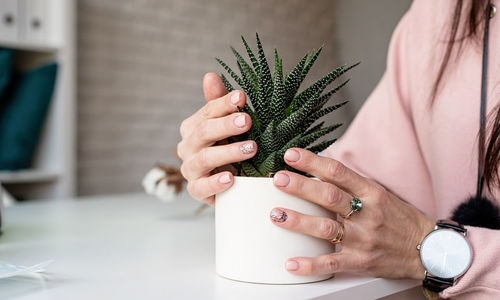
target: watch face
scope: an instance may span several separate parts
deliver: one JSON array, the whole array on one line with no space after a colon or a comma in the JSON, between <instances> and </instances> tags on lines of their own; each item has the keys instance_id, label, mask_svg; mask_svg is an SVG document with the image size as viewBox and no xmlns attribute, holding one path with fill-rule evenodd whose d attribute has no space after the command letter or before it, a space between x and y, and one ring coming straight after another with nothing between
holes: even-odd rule
<instances>
[{"instance_id":1,"label":"watch face","mask_svg":"<svg viewBox=\"0 0 500 300\"><path fill-rule=\"evenodd\" d=\"M454 278L460 276L467 270L470 265L472 257L471 248L463 235L452 229L440 229L433 231L422 241L420 249L420 256L423 264L428 273L441 278Z\"/></svg>"}]
</instances>

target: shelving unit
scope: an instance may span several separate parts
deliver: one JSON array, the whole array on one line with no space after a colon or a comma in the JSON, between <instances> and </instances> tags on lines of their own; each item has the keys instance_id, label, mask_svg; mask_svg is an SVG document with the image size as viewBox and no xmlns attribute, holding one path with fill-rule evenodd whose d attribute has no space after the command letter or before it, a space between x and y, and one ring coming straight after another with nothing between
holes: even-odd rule
<instances>
[{"instance_id":1,"label":"shelving unit","mask_svg":"<svg viewBox=\"0 0 500 300\"><path fill-rule=\"evenodd\" d=\"M18 11L17 19L19 28L19 32L16 36L0 35L0 47L14 49L16 53L15 65L21 69L30 68L47 61L56 61L58 65L58 73L54 93L31 168L26 170L12 171L0 171L0 184L16 198L25 199L58 198L66 198L74 195L75 167L75 74L75 45L76 9L75 0L0 0L11 1L11 6L17 5ZM34 8L42 11L43 19L41 24L46 27L44 35L30 34L23 34L23 21L28 26L32 24L22 19L23 15L30 16Z\"/></svg>"}]
</instances>

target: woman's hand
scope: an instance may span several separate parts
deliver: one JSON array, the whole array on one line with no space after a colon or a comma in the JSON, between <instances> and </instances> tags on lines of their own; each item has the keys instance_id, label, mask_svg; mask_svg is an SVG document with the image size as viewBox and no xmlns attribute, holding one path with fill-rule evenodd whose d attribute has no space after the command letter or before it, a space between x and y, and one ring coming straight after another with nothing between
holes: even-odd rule
<instances>
[{"instance_id":1,"label":"woman's hand","mask_svg":"<svg viewBox=\"0 0 500 300\"><path fill-rule=\"evenodd\" d=\"M285 192L315 203L338 214L345 215L351 211L350 201L355 197L361 199L363 208L344 220L344 235L341 243L342 251L312 258L302 257L289 258L285 266L289 272L299 275L315 275L342 272L354 272L379 277L424 279L424 270L416 247L433 228L436 223L414 207L406 203L377 183L356 173L339 162L330 158L318 156L304 149L292 148L285 153L285 160L288 165L317 177L323 181L316 180L288 171L280 171L274 177L274 185ZM285 208L274 208L271 213L271 219L277 226L331 241L338 235L339 222L326 218L305 215Z\"/></svg>"},{"instance_id":2,"label":"woman's hand","mask_svg":"<svg viewBox=\"0 0 500 300\"><path fill-rule=\"evenodd\" d=\"M250 116L244 113L239 113L237 107L243 107L246 101L245 94L240 91L234 91L228 94L219 76L214 73L207 73L203 80L203 89L207 103L194 114L183 121L180 128L181 140L177 147L177 153L182 161L181 172L188 182L187 189L191 196L196 199L211 205L214 205L214 195L228 189L234 180L230 171L225 171L217 173L213 172L216 168L225 166L231 163L245 160L255 155L257 147L254 141L245 141L231 144L227 144L227 137L241 134L249 130L252 122Z\"/></svg>"}]
</instances>

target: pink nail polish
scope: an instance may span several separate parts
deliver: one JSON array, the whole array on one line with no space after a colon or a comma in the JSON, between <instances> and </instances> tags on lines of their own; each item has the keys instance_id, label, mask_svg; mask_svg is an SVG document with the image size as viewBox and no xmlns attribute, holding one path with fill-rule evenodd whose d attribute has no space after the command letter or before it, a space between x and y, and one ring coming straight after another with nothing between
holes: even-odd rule
<instances>
[{"instance_id":1,"label":"pink nail polish","mask_svg":"<svg viewBox=\"0 0 500 300\"><path fill-rule=\"evenodd\" d=\"M234 125L237 127L241 128L245 126L246 122L246 120L245 115L240 115L236 117L233 121Z\"/></svg>"},{"instance_id":2,"label":"pink nail polish","mask_svg":"<svg viewBox=\"0 0 500 300\"><path fill-rule=\"evenodd\" d=\"M239 101L240 97L240 92L235 92L231 95L230 99L231 103L235 105L237 105Z\"/></svg>"},{"instance_id":3,"label":"pink nail polish","mask_svg":"<svg viewBox=\"0 0 500 300\"><path fill-rule=\"evenodd\" d=\"M231 180L230 176L228 175L230 174L224 174L220 176L218 180L220 182L218 183L226 184L230 182Z\"/></svg>"},{"instance_id":4,"label":"pink nail polish","mask_svg":"<svg viewBox=\"0 0 500 300\"><path fill-rule=\"evenodd\" d=\"M289 149L285 152L284 158L289 161L291 162L295 162L299 160L300 158L300 153L295 150Z\"/></svg>"},{"instance_id":5,"label":"pink nail polish","mask_svg":"<svg viewBox=\"0 0 500 300\"><path fill-rule=\"evenodd\" d=\"M288 260L285 265L285 268L289 271L295 271L299 269L299 265L297 261L293 260Z\"/></svg>"},{"instance_id":6,"label":"pink nail polish","mask_svg":"<svg viewBox=\"0 0 500 300\"><path fill-rule=\"evenodd\" d=\"M240 151L244 154L250 154L254 152L255 150L254 144L251 141L240 146Z\"/></svg>"},{"instance_id":7,"label":"pink nail polish","mask_svg":"<svg viewBox=\"0 0 500 300\"><path fill-rule=\"evenodd\" d=\"M270 218L274 221L280 223L282 223L286 221L288 216L286 212L280 209L276 208L275 208L271 211L270 216Z\"/></svg>"},{"instance_id":8,"label":"pink nail polish","mask_svg":"<svg viewBox=\"0 0 500 300\"><path fill-rule=\"evenodd\" d=\"M284 173L278 173L274 175L273 179L274 183L278 186L283 187L287 186L289 184L290 180L289 176Z\"/></svg>"}]
</instances>

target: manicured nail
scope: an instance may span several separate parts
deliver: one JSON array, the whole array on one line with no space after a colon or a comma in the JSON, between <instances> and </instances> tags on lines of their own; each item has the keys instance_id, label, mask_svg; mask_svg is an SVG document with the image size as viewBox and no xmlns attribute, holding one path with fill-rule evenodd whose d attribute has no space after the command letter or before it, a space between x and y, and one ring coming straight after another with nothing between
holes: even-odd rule
<instances>
[{"instance_id":1,"label":"manicured nail","mask_svg":"<svg viewBox=\"0 0 500 300\"><path fill-rule=\"evenodd\" d=\"M278 173L274 175L273 179L274 183L278 186L284 187L288 185L290 181L290 180L289 176L284 173Z\"/></svg>"},{"instance_id":2,"label":"manicured nail","mask_svg":"<svg viewBox=\"0 0 500 300\"><path fill-rule=\"evenodd\" d=\"M235 92L231 95L230 99L231 103L235 105L237 105L239 101L240 97L240 92Z\"/></svg>"},{"instance_id":3,"label":"manicured nail","mask_svg":"<svg viewBox=\"0 0 500 300\"><path fill-rule=\"evenodd\" d=\"M294 162L298 161L300 158L300 153L298 151L290 149L289 149L285 152L284 157L285 159L289 161Z\"/></svg>"},{"instance_id":4,"label":"manicured nail","mask_svg":"<svg viewBox=\"0 0 500 300\"><path fill-rule=\"evenodd\" d=\"M273 208L270 214L270 218L274 221L280 223L282 223L286 221L288 216L286 212L280 209L276 208Z\"/></svg>"},{"instance_id":5,"label":"manicured nail","mask_svg":"<svg viewBox=\"0 0 500 300\"><path fill-rule=\"evenodd\" d=\"M235 126L241 128L245 126L246 122L245 115L242 114L242 115L237 116L233 121Z\"/></svg>"},{"instance_id":6,"label":"manicured nail","mask_svg":"<svg viewBox=\"0 0 500 300\"><path fill-rule=\"evenodd\" d=\"M231 179L228 173L221 175L218 180L220 182L218 183L226 184L230 182L231 180Z\"/></svg>"},{"instance_id":7,"label":"manicured nail","mask_svg":"<svg viewBox=\"0 0 500 300\"><path fill-rule=\"evenodd\" d=\"M285 265L285 268L289 271L295 271L299 269L299 265L297 261L293 260L288 260Z\"/></svg>"},{"instance_id":8,"label":"manicured nail","mask_svg":"<svg viewBox=\"0 0 500 300\"><path fill-rule=\"evenodd\" d=\"M249 142L240 146L240 151L244 154L250 154L254 152L255 150L254 143L250 142Z\"/></svg>"}]
</instances>

